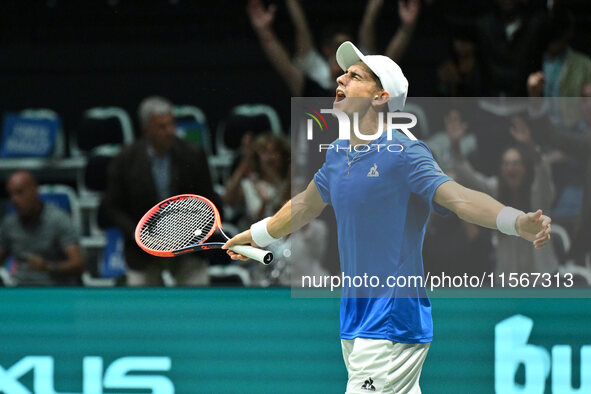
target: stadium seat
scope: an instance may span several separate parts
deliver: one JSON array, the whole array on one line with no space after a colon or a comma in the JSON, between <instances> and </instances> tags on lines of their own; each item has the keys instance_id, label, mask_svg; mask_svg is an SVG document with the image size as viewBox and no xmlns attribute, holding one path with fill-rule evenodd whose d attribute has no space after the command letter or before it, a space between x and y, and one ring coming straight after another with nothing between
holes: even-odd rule
<instances>
[{"instance_id":1,"label":"stadium seat","mask_svg":"<svg viewBox=\"0 0 591 394\"><path fill-rule=\"evenodd\" d=\"M219 123L216 132L216 156L211 161L219 174L223 184L229 177L232 164L235 157L240 146L242 137L246 132L250 131L256 134L269 131L275 134L282 134L281 123L276 111L271 106L260 104L242 104L231 109L227 117Z\"/></svg>"},{"instance_id":2,"label":"stadium seat","mask_svg":"<svg viewBox=\"0 0 591 394\"><path fill-rule=\"evenodd\" d=\"M51 109L43 108L28 108L30 109L25 109L20 112L20 115L28 118L39 119L45 119L58 122L58 128L54 147L53 151L51 155L52 158L61 158L65 156L65 135L62 126L60 117L57 112Z\"/></svg>"},{"instance_id":3,"label":"stadium seat","mask_svg":"<svg viewBox=\"0 0 591 394\"><path fill-rule=\"evenodd\" d=\"M218 155L228 155L233 156L235 151L240 147L241 139L245 132L250 131L256 133L270 131L276 134L281 134L281 123L276 111L271 106L260 104L242 104L231 109L228 116L218 126L216 134L216 147Z\"/></svg>"},{"instance_id":4,"label":"stadium seat","mask_svg":"<svg viewBox=\"0 0 591 394\"><path fill-rule=\"evenodd\" d=\"M101 197L106 185L106 177L109 160L118 153L122 146L131 144L134 140L134 134L131 119L125 110L118 107L110 106L108 107L94 107L85 111L78 127L71 137L70 142L70 148L72 156L83 157L87 160L83 171L78 172L76 182L80 197L80 203L84 217L85 228L88 232L88 236L85 240L87 248L101 250L105 245L106 240L104 232L99 229L97 222L98 209Z\"/></svg>"},{"instance_id":5,"label":"stadium seat","mask_svg":"<svg viewBox=\"0 0 591 394\"><path fill-rule=\"evenodd\" d=\"M102 196L107 186L107 181L108 167L112 159L119 151L121 147L114 145L103 145L95 148L88 154L86 165L83 172L79 174L77 182L80 198L80 202L88 228L90 236L104 237L103 231L99 228L98 221L98 210Z\"/></svg>"},{"instance_id":6,"label":"stadium seat","mask_svg":"<svg viewBox=\"0 0 591 394\"><path fill-rule=\"evenodd\" d=\"M565 228L553 221L552 226L552 236L551 238L556 255L558 259L559 263L564 263L566 255L570 248L571 241L568 233Z\"/></svg>"},{"instance_id":7,"label":"stadium seat","mask_svg":"<svg viewBox=\"0 0 591 394\"><path fill-rule=\"evenodd\" d=\"M552 235L551 239L553 243L556 254L560 264L559 271L562 274L570 273L584 281L584 285L591 286L591 255L587 253L584 257L584 265L577 264L574 260L567 260L566 257L567 253L570 249L571 243L570 237L565 228L553 221L552 226Z\"/></svg>"},{"instance_id":8,"label":"stadium seat","mask_svg":"<svg viewBox=\"0 0 591 394\"><path fill-rule=\"evenodd\" d=\"M211 133L207 123L206 117L203 111L198 107L187 105L182 105L173 107L173 115L175 119L177 127L177 134L182 138L194 142L200 146L209 157L213 156L213 149L211 139Z\"/></svg>"},{"instance_id":9,"label":"stadium seat","mask_svg":"<svg viewBox=\"0 0 591 394\"><path fill-rule=\"evenodd\" d=\"M65 157L65 138L60 117L56 112L50 109L38 108L36 109L26 109L17 113L8 113L4 115L3 128L3 137L0 143L0 177L5 180L14 170L27 170L32 172L38 180L44 183L55 183L74 184L78 173L84 168L85 162L83 158Z\"/></svg>"},{"instance_id":10,"label":"stadium seat","mask_svg":"<svg viewBox=\"0 0 591 394\"><path fill-rule=\"evenodd\" d=\"M80 234L82 229L80 205L76 192L72 187L66 185L56 184L44 185L39 186L39 194L41 199L46 203L52 204L65 211L70 215L73 224Z\"/></svg>"},{"instance_id":11,"label":"stadium seat","mask_svg":"<svg viewBox=\"0 0 591 394\"><path fill-rule=\"evenodd\" d=\"M118 149L111 147L100 147L99 149L95 149L88 157L87 163L84 170L82 186L86 193L103 193L107 185L107 171L110 163L114 156L118 153Z\"/></svg>"},{"instance_id":12,"label":"stadium seat","mask_svg":"<svg viewBox=\"0 0 591 394\"><path fill-rule=\"evenodd\" d=\"M201 147L205 153L208 160L209 170L215 184L218 180L218 175L216 161L213 154L213 150L211 134L205 114L200 108L189 105L173 106L173 114L177 128L177 135L181 138L195 143Z\"/></svg>"},{"instance_id":13,"label":"stadium seat","mask_svg":"<svg viewBox=\"0 0 591 394\"><path fill-rule=\"evenodd\" d=\"M64 156L64 135L59 115L53 109L40 109L28 109L15 113L5 113L3 117L2 136L0 143L0 166L4 172L10 172L16 169L43 169L50 160L54 162Z\"/></svg>"},{"instance_id":14,"label":"stadium seat","mask_svg":"<svg viewBox=\"0 0 591 394\"><path fill-rule=\"evenodd\" d=\"M134 141L134 134L131 119L124 109L117 107L95 107L85 111L78 127L71 136L70 141L70 148L72 156L83 156L88 154L96 148L100 146L110 145L119 147L130 144Z\"/></svg>"},{"instance_id":15,"label":"stadium seat","mask_svg":"<svg viewBox=\"0 0 591 394\"><path fill-rule=\"evenodd\" d=\"M107 242L102 254L99 272L102 277L119 277L125 273L126 267L124 256L124 236L121 230L114 227L110 227L105 230L107 237Z\"/></svg>"}]
</instances>

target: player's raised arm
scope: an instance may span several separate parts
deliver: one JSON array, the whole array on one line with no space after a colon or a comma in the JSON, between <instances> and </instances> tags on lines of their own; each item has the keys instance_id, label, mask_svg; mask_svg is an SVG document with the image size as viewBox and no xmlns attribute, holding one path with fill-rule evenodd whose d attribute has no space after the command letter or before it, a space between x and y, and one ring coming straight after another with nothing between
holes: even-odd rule
<instances>
[{"instance_id":1,"label":"player's raised arm","mask_svg":"<svg viewBox=\"0 0 591 394\"><path fill-rule=\"evenodd\" d=\"M462 219L468 222L489 228L497 229L505 234L519 236L533 243L536 248L541 248L549 242L551 229L551 219L543 214L540 209L535 212L525 213L510 207L505 206L487 194L472 190L452 181L441 184L437 189L434 196L434 202L454 212Z\"/></svg>"},{"instance_id":2,"label":"player's raised arm","mask_svg":"<svg viewBox=\"0 0 591 394\"><path fill-rule=\"evenodd\" d=\"M266 246L272 242L301 228L319 215L327 204L323 201L314 181L311 181L306 189L287 202L274 216L262 220L252 225L250 229L239 234L227 241L223 248L228 250L228 253L232 259L236 259L247 260L248 258L227 249L233 246L245 244L260 247Z\"/></svg>"}]
</instances>

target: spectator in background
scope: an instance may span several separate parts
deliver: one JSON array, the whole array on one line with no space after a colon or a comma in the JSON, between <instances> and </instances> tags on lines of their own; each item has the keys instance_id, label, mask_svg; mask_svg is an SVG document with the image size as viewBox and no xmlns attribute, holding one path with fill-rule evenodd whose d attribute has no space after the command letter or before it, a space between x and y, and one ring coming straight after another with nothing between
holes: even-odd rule
<instances>
[{"instance_id":1,"label":"spectator in background","mask_svg":"<svg viewBox=\"0 0 591 394\"><path fill-rule=\"evenodd\" d=\"M296 28L296 54L293 61L283 45L276 36L272 26L276 10L276 5L270 5L266 10L261 0L249 0L247 7L247 12L254 30L258 37L264 52L274 68L288 86L292 96L303 97L319 97L332 96L336 85L336 78L342 74L342 69L338 66L334 54L340 44L351 39L351 35L344 30L326 29L321 46L322 55L315 49L311 32L305 15L298 0L287 0L286 2L290 16ZM392 57L396 62L401 57L410 41L419 12L420 0L399 0L399 11L403 23L386 48L386 55ZM360 31L361 48L367 47L370 51L375 49L375 21L382 5L382 0L369 0Z\"/></svg>"},{"instance_id":2,"label":"spectator in background","mask_svg":"<svg viewBox=\"0 0 591 394\"><path fill-rule=\"evenodd\" d=\"M432 152L437 162L442 169L446 171L452 168L454 164L454 160L452 156L452 141L457 141L458 146L462 157L467 157L477 149L477 141L475 136L471 133L467 133L468 125L458 110L452 108L444 117L444 121L445 131L437 133L425 141Z\"/></svg>"},{"instance_id":3,"label":"spectator in background","mask_svg":"<svg viewBox=\"0 0 591 394\"><path fill-rule=\"evenodd\" d=\"M541 107L533 110L543 116L544 121L562 129L561 134L568 143L558 142L555 138L551 139L552 143L548 144L549 151L548 156L555 176L558 196L554 212L560 217L577 216L581 212L584 183L584 177L580 175L585 172L586 158L584 154L580 154L579 147L571 147L574 141L571 137L588 133L591 126L591 111L587 103L588 99L577 100L569 97L556 97L531 101ZM546 79L543 72L531 74L528 80L528 92L531 97L539 97L545 89ZM591 97L591 73L587 83L582 82L577 95L583 97ZM537 124L535 130L541 130L552 129L544 124ZM564 76L570 74L565 63L560 74ZM581 75L586 74L581 68ZM579 78L572 75L570 79ZM573 91L569 86L569 94ZM548 135L541 132L537 134Z\"/></svg>"},{"instance_id":4,"label":"spectator in background","mask_svg":"<svg viewBox=\"0 0 591 394\"><path fill-rule=\"evenodd\" d=\"M476 25L477 43L479 50L479 66L482 72L483 80L486 84L484 94L492 96L518 96L522 97L526 95L526 81L529 74L534 71L540 69L542 57L543 43L544 14L540 12L531 16L524 8L526 4L520 0L495 0L496 10L479 19Z\"/></svg>"},{"instance_id":5,"label":"spectator in background","mask_svg":"<svg viewBox=\"0 0 591 394\"><path fill-rule=\"evenodd\" d=\"M474 224L463 221L456 215L441 216L431 214L429 220L425 235L423 254L425 272L429 272L433 275L439 275L443 272L447 275L457 275L461 276L465 274L481 276L483 272L492 272L493 268L491 253L490 231ZM456 175L452 169L445 173L452 178L457 179ZM448 247L451 245L461 245L461 247Z\"/></svg>"},{"instance_id":6,"label":"spectator in background","mask_svg":"<svg viewBox=\"0 0 591 394\"><path fill-rule=\"evenodd\" d=\"M583 163L582 171L570 175L579 183L583 182L583 199L570 203L580 208L570 250L569 249L567 258L580 258L591 251L591 227L588 222L591 218L591 79L582 85L579 107L581 115L581 120L577 127L578 133L571 130L561 130L551 127L546 117L539 117L533 126L536 142L559 150L564 158L577 159Z\"/></svg>"},{"instance_id":7,"label":"spectator in background","mask_svg":"<svg viewBox=\"0 0 591 394\"><path fill-rule=\"evenodd\" d=\"M247 138L243 139L242 160L232 175L226 186L224 202L233 208L244 207L244 213L243 218L246 223L251 223L270 215L282 206L290 197L290 180L289 167L290 149L285 137L269 133L259 135L253 142Z\"/></svg>"},{"instance_id":8,"label":"spectator in background","mask_svg":"<svg viewBox=\"0 0 591 394\"><path fill-rule=\"evenodd\" d=\"M444 272L449 275L462 275L466 273L473 275L479 275L492 269L489 256L491 251L490 233L481 227L461 220L455 214L444 217L437 215L431 215L427 227L423 251L425 270L434 274ZM452 153L452 140L460 153L460 157L468 157L477 149L477 143L475 135L468 132L468 124L458 109L451 109L444 117L444 124L445 130L437 133L425 141L439 165L447 175L460 182L453 169L455 162ZM445 245L463 245L463 248L449 248ZM474 265L474 260L481 263Z\"/></svg>"},{"instance_id":9,"label":"spectator in background","mask_svg":"<svg viewBox=\"0 0 591 394\"><path fill-rule=\"evenodd\" d=\"M247 12L254 30L265 54L272 65L287 85L292 96L298 96L321 97L326 96L330 89L322 86L326 81L326 69L333 71L333 66L323 67L324 62L317 54L312 56L309 52L313 49L311 34L304 15L297 0L287 1L291 16L296 28L296 57L297 61L292 60L289 54L283 45L278 39L272 26L275 17L276 5L272 4L266 10L261 0L249 0L247 7ZM320 67L312 65L315 69L312 77L304 71L312 62L308 59L314 59L317 64L319 59ZM336 80L332 74L331 79Z\"/></svg>"},{"instance_id":10,"label":"spectator in background","mask_svg":"<svg viewBox=\"0 0 591 394\"><path fill-rule=\"evenodd\" d=\"M450 58L438 67L437 72L439 94L443 96L462 97L476 97L483 95L483 84L481 72L478 63L478 58L476 42L475 38L466 30L458 30L451 39L450 48Z\"/></svg>"},{"instance_id":11,"label":"spectator in background","mask_svg":"<svg viewBox=\"0 0 591 394\"><path fill-rule=\"evenodd\" d=\"M144 252L135 244L134 233L137 223L146 212L159 201L174 195L187 193L202 195L212 200L216 206L221 207L214 192L206 158L203 150L191 142L181 140L176 136L175 123L172 113L172 104L166 99L153 95L143 100L139 106L138 115L144 138L125 148L114 158L109 169L107 188L103 204L103 211L110 222L122 230L125 237L125 257L128 268L127 283L131 286L159 286L163 284L161 271L168 269L179 285L192 286L208 285L207 262L202 254L185 255L171 259L155 257Z\"/></svg>"},{"instance_id":12,"label":"spectator in background","mask_svg":"<svg viewBox=\"0 0 591 394\"><path fill-rule=\"evenodd\" d=\"M503 203L524 210L528 210L532 207L538 207L547 213L550 209L554 198L554 187L549 164L540 153L539 149L535 144L528 127L524 120L515 116L512 120L511 134L519 144L505 149L501 158L501 166L497 176L486 177L474 170L461 154L459 146L459 139L463 133L452 134L452 148L455 158L454 171L457 175L458 181L469 187L491 195ZM496 251L496 273L529 273L533 272L548 273L554 273L558 271L558 263L552 245L548 245L549 249L541 253L539 249L532 250L528 242L524 242L520 239L502 234L497 234L498 240Z\"/></svg>"},{"instance_id":13,"label":"spectator in background","mask_svg":"<svg viewBox=\"0 0 591 394\"><path fill-rule=\"evenodd\" d=\"M547 24L548 43L544 51L542 70L530 74L527 81L527 88L529 97L578 97L581 93L581 88L584 82L591 80L591 59L586 55L571 48L569 44L574 34L574 18L571 12L564 8L559 8L554 11ZM550 100L551 107L550 118L554 124L559 124L569 127L577 123L580 118L578 106L573 106L569 100Z\"/></svg>"},{"instance_id":14,"label":"spectator in background","mask_svg":"<svg viewBox=\"0 0 591 394\"><path fill-rule=\"evenodd\" d=\"M395 34L390 40L383 54L389 57L399 64L412 38L420 12L420 0L398 0L398 12L401 23ZM384 0L368 0L366 8L359 31L359 45L361 52L369 54L379 54L376 42L376 21L383 5Z\"/></svg>"},{"instance_id":15,"label":"spectator in background","mask_svg":"<svg viewBox=\"0 0 591 394\"><path fill-rule=\"evenodd\" d=\"M50 286L79 285L84 266L77 232L68 215L54 205L45 203L40 199L37 182L31 173L24 171L17 171L10 176L6 184L8 194L16 212L6 216L0 226L0 261L4 261L10 254L14 257L15 267L14 278L18 286Z\"/></svg>"},{"instance_id":16,"label":"spectator in background","mask_svg":"<svg viewBox=\"0 0 591 394\"><path fill-rule=\"evenodd\" d=\"M345 30L336 28L335 26L327 26L322 32L320 44L321 53L316 49L310 28L306 17L299 0L286 0L288 11L296 32L295 38L296 52L293 61L294 65L323 89L330 90L335 86L335 75L339 75L340 69L334 58L333 54L340 43L351 39L351 35ZM252 11L252 7L258 2L249 2L249 11ZM268 8L268 12L274 12L276 6L272 5Z\"/></svg>"}]
</instances>

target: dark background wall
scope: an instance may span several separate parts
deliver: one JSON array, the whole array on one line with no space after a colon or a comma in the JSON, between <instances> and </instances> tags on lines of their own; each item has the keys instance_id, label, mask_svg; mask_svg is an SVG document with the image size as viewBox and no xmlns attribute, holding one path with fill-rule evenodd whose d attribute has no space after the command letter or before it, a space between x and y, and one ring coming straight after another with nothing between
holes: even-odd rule
<instances>
[{"instance_id":1,"label":"dark background wall","mask_svg":"<svg viewBox=\"0 0 591 394\"><path fill-rule=\"evenodd\" d=\"M10 111L30 107L46 107L54 109L62 116L66 133L75 128L84 109L100 105L115 105L123 107L134 117L138 102L147 95L158 94L171 98L175 103L196 105L204 109L212 129L232 106L243 103L267 103L278 109L286 128L289 122L290 98L285 86L269 65L260 49L245 12L246 0L189 1L185 0L95 0L90 1L36 0L19 1L3 0L0 4L0 111ZM435 94L435 67L446 57L448 45L446 22L453 16L469 20L490 7L493 1L434 0L431 5L424 5L415 38L402 63L409 80L411 96L430 96ZM328 26L342 26L356 33L366 3L362 1L319 1L303 0L303 5L316 36ZM386 0L378 24L379 47L383 48L398 26L397 1ZM570 4L577 17L578 34L573 44L580 49L588 48L590 19L587 0L570 0ZM283 2L279 1L275 24L279 36L288 47L293 47L293 29Z\"/></svg>"}]
</instances>

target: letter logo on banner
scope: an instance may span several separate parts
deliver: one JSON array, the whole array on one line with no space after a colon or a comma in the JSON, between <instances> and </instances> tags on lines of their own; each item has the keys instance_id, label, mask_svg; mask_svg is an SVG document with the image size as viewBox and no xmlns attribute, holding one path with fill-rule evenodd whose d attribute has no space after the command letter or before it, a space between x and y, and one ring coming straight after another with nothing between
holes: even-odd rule
<instances>
[{"instance_id":1,"label":"letter logo on banner","mask_svg":"<svg viewBox=\"0 0 591 394\"><path fill-rule=\"evenodd\" d=\"M527 343L533 326L533 319L520 315L516 315L498 323L495 327L495 344L494 348L495 358L495 392L500 393L543 393L546 379L550 369L550 357L544 348ZM514 377L518 367L522 362L525 367L525 385L515 383Z\"/></svg>"},{"instance_id":2,"label":"letter logo on banner","mask_svg":"<svg viewBox=\"0 0 591 394\"><path fill-rule=\"evenodd\" d=\"M107 368L103 377L103 358L94 356L89 356L83 358L83 368L82 385L84 394L103 394L103 388L110 389L146 389L155 394L174 394L174 386L171 380L166 376L147 374L138 374L138 372L169 371L171 367L171 361L169 357L122 357L112 362ZM54 372L54 359L50 356L26 356L6 370L0 365L0 392L14 394L60 394L55 391ZM33 371L33 391L31 391L18 380L31 371Z\"/></svg>"},{"instance_id":3,"label":"letter logo on banner","mask_svg":"<svg viewBox=\"0 0 591 394\"><path fill-rule=\"evenodd\" d=\"M544 347L528 344L529 337L533 327L533 320L523 315L515 315L496 324L494 349L495 357L495 392L500 393L543 393L546 388L546 381L549 374L551 365L552 392L562 394L591 393L591 345L582 346L580 352L580 387L575 390L572 386L571 379L573 370L571 357L572 349L570 345L556 345L551 348L551 355ZM515 375L520 363L525 366L525 380L524 384L515 383Z\"/></svg>"}]
</instances>

